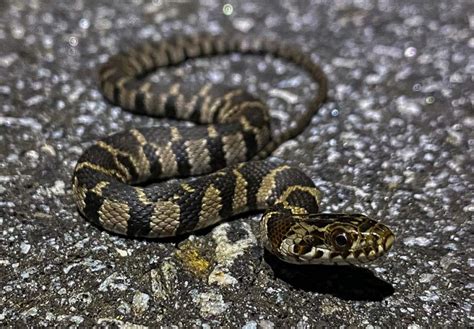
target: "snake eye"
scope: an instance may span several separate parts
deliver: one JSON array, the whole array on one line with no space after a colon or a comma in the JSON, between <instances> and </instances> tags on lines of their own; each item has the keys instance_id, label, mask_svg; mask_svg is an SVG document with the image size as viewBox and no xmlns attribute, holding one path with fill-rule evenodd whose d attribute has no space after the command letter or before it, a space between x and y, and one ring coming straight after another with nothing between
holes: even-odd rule
<instances>
[{"instance_id":1,"label":"snake eye","mask_svg":"<svg viewBox=\"0 0 474 329\"><path fill-rule=\"evenodd\" d=\"M335 241L337 245L341 247L345 247L348 243L348 240L345 234L346 233L341 233L335 237Z\"/></svg>"},{"instance_id":2,"label":"snake eye","mask_svg":"<svg viewBox=\"0 0 474 329\"><path fill-rule=\"evenodd\" d=\"M334 247L339 250L344 250L348 248L350 248L351 244L352 244L351 237L348 233L342 230L337 230L332 236Z\"/></svg>"}]
</instances>

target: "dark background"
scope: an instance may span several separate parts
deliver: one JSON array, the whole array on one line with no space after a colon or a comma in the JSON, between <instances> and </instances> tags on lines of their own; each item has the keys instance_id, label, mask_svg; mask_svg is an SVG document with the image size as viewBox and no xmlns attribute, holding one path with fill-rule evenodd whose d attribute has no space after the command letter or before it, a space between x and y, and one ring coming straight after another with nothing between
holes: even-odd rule
<instances>
[{"instance_id":1,"label":"dark background","mask_svg":"<svg viewBox=\"0 0 474 329\"><path fill-rule=\"evenodd\" d=\"M472 326L471 299L473 285L468 273L473 267L472 248L474 115L472 110L474 59L474 10L472 1L362 1L231 1L233 12L223 10L225 2L208 0L142 1L24 1L0 1L0 302L0 322L4 325L68 325L119 324L198 326L254 327L323 325L388 326ZM157 119L134 116L105 102L97 87L96 66L118 51L148 39L158 40L174 34L198 32L263 34L291 41L310 51L329 76L330 97L304 134L278 148L274 156L304 169L324 192L323 211L365 212L391 226L398 238L389 256L366 268L287 266L264 254L258 243L258 215L246 216L189 237L167 241L134 240L111 235L88 224L76 211L71 194L70 181L73 168L80 154L91 142L110 133L141 125L157 125ZM270 103L275 129L285 129L316 90L307 75L292 65L270 57L234 55L196 61L152 75L153 82L168 84L174 80L192 84L212 83L246 87Z\"/></svg>"}]
</instances>

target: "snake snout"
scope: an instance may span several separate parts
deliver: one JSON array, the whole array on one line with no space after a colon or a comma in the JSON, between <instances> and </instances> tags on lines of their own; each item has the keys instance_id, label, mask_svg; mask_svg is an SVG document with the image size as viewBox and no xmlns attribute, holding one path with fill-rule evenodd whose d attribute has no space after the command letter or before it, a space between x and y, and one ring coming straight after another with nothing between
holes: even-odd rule
<instances>
[{"instance_id":1,"label":"snake snout","mask_svg":"<svg viewBox=\"0 0 474 329\"><path fill-rule=\"evenodd\" d=\"M372 233L374 237L373 240L376 246L378 246L379 251L380 255L388 251L392 246L395 240L395 236L391 230L385 225L381 223L377 223L373 228Z\"/></svg>"},{"instance_id":2,"label":"snake snout","mask_svg":"<svg viewBox=\"0 0 474 329\"><path fill-rule=\"evenodd\" d=\"M384 247L383 248L384 252L387 252L392 246L395 240L395 236L392 232L388 227L386 227L386 231L380 242L380 245Z\"/></svg>"},{"instance_id":3,"label":"snake snout","mask_svg":"<svg viewBox=\"0 0 474 329\"><path fill-rule=\"evenodd\" d=\"M362 251L359 255L359 260L362 262L371 261L376 259L382 256L387 253L392 246L395 240L395 236L391 230L386 226L380 223L377 223L368 234L365 238L366 240L366 247L361 250Z\"/></svg>"}]
</instances>

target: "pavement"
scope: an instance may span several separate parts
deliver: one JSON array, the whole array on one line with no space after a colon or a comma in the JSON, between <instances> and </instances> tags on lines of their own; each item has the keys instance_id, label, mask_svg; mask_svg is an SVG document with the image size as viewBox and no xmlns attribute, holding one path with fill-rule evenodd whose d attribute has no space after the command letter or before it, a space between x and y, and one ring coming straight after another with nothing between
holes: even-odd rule
<instances>
[{"instance_id":1,"label":"pavement","mask_svg":"<svg viewBox=\"0 0 474 329\"><path fill-rule=\"evenodd\" d=\"M1 1L0 7L0 326L93 326L238 327L243 328L306 327L472 327L473 265L472 217L474 212L473 145L474 4L471 0L335 1L253 1L167 0L116 2L112 1L71 1ZM76 161L85 148L102 136L133 127L166 124L170 121L132 115L106 102L97 87L97 66L114 53L145 40L200 31L272 36L293 42L311 52L327 73L330 83L330 97L303 134L281 146L272 157L301 167L324 192L322 210L332 212L361 212L387 223L398 236L391 253L374 264L360 267L287 266L262 251L258 236L259 214L247 215L189 236L165 240L128 239L108 233L88 223L77 211L71 195L71 174ZM302 110L317 88L304 72L286 62L267 57L233 55L199 60L153 74L150 81L167 84L174 80L195 84L210 82L232 86L244 85L271 104L274 130L284 130Z\"/></svg>"}]
</instances>

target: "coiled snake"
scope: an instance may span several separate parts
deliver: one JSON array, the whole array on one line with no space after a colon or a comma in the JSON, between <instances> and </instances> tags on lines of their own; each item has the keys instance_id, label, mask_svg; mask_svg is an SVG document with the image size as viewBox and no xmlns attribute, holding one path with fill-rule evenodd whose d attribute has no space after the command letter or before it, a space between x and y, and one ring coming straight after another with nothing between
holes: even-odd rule
<instances>
[{"instance_id":1,"label":"coiled snake","mask_svg":"<svg viewBox=\"0 0 474 329\"><path fill-rule=\"evenodd\" d=\"M138 128L118 133L100 140L86 150L78 161L73 174L73 194L79 211L91 222L115 233L135 237L168 237L195 231L235 215L254 210L265 210L260 226L263 245L282 260L293 263L359 263L374 260L386 252L394 242L394 235L386 226L361 214L333 214L319 213L320 193L310 178L297 168L258 160L264 158L283 142L297 135L307 126L326 96L327 84L325 75L309 55L294 47L276 41L235 36L196 35L176 37L156 43L146 43L139 47L113 56L101 67L99 73L100 87L105 97L112 103L134 113L192 121L199 125L189 128L168 127ZM183 84L174 84L168 89L151 92L151 83L140 78L156 69L178 64L193 58L226 54L232 52L247 54L268 54L290 61L306 70L318 84L318 91L307 110L298 120L297 124L279 136L271 136L269 109L261 100L241 89L230 90L206 84L197 91ZM187 181L169 181L146 187L136 185L148 181L187 176L199 176Z\"/></svg>"}]
</instances>

